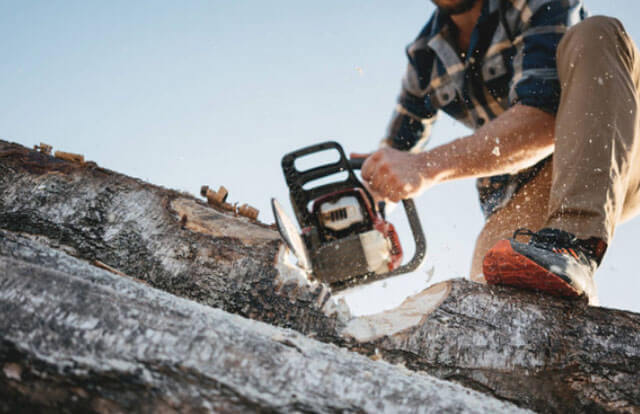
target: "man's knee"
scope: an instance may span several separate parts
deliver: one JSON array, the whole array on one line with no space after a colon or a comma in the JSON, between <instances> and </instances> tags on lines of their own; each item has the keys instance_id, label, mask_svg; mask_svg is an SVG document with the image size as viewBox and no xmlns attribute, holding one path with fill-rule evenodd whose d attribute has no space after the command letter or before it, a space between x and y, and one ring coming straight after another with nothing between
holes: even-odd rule
<instances>
[{"instance_id":1,"label":"man's knee","mask_svg":"<svg viewBox=\"0 0 640 414\"><path fill-rule=\"evenodd\" d=\"M598 55L603 48L608 48L615 44L621 44L624 48L627 43L623 40L627 38L625 30L621 22L616 18L605 16L593 16L571 27L563 37L557 49L557 57L559 61L568 55L567 51L579 51Z\"/></svg>"}]
</instances>

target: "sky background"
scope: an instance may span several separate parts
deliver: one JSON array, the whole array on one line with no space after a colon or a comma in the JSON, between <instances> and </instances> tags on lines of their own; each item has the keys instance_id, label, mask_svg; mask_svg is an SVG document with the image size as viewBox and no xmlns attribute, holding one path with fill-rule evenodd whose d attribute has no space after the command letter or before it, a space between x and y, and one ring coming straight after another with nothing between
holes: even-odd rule
<instances>
[{"instance_id":1,"label":"sky background","mask_svg":"<svg viewBox=\"0 0 640 414\"><path fill-rule=\"evenodd\" d=\"M269 200L274 196L291 211L280 164L283 153L329 139L341 142L346 151L368 151L376 147L384 132L395 102L406 63L404 49L425 24L434 8L429 0L348 0L302 1L285 0L137 1L0 1L0 138L29 146L45 141L56 149L83 154L101 166L163 186L198 194L201 185L228 187L230 201L250 204L258 208L262 222L273 223ZM421 271L352 291L345 298L355 313L371 313L398 305L406 296L444 279L467 276L475 238L483 223L472 179L436 186L416 200L428 242L428 258ZM602 306L640 311L640 273L636 255L640 238L640 218L619 227L596 278ZM640 40L640 3L636 0L586 0L591 13L619 17L636 43ZM430 148L470 132L451 119L442 115L433 131ZM399 230L408 257L412 252L412 242L401 208L389 217Z\"/></svg>"}]
</instances>

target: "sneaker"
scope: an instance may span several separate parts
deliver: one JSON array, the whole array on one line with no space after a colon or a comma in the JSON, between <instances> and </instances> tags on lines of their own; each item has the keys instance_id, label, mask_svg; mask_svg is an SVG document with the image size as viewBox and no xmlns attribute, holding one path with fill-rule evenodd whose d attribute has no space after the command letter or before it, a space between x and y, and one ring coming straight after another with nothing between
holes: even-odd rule
<instances>
[{"instance_id":1,"label":"sneaker","mask_svg":"<svg viewBox=\"0 0 640 414\"><path fill-rule=\"evenodd\" d=\"M487 283L505 285L540 291L558 296L569 297L586 296L590 304L597 304L597 291L593 277L607 246L601 239L578 240L573 234L557 229L546 228L534 233L527 229L516 230L512 239L500 241L488 251L483 260L483 272ZM530 236L529 243L521 243L515 239L519 236Z\"/></svg>"}]
</instances>

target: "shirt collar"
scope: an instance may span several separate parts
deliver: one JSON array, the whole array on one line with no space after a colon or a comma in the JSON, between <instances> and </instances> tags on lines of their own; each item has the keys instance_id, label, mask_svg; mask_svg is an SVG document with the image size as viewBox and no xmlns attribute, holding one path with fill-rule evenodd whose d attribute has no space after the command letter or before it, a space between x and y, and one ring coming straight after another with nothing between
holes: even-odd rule
<instances>
[{"instance_id":1,"label":"shirt collar","mask_svg":"<svg viewBox=\"0 0 640 414\"><path fill-rule=\"evenodd\" d=\"M430 31L427 35L429 40L430 40L440 34L446 37L451 33L452 33L456 30L449 15L441 12L437 8L433 15L433 24ZM488 20L489 16L494 13L499 11L499 4L501 0L485 0L482 9L481 14L477 22L477 26L482 24Z\"/></svg>"},{"instance_id":2,"label":"shirt collar","mask_svg":"<svg viewBox=\"0 0 640 414\"><path fill-rule=\"evenodd\" d=\"M428 47L432 49L449 70L458 71L458 65L462 63L457 52L457 48L454 44L455 40L452 35L457 30L451 20L449 15L442 13L436 9L432 18L431 30L427 33L423 33L409 49L412 50ZM493 13L499 12L499 2L502 0L485 0L481 13L473 33L469 51L474 49L478 35L477 31L478 27L485 23Z\"/></svg>"}]
</instances>

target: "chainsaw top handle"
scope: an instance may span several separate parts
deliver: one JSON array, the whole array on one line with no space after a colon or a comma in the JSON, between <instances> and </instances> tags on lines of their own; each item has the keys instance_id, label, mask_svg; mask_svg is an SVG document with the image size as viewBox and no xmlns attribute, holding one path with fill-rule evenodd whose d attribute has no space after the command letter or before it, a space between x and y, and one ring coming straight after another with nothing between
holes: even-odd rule
<instances>
[{"instance_id":1,"label":"chainsaw top handle","mask_svg":"<svg viewBox=\"0 0 640 414\"><path fill-rule=\"evenodd\" d=\"M356 176L341 146L337 142L329 141L300 149L287 154L282 158L282 166L286 182L290 190L290 195L295 214L301 228L317 225L315 219L308 209L308 204L320 197L342 190L353 188L360 188L367 196L371 205L374 205L374 199ZM295 167L295 160L311 154L335 149L340 155L338 161L301 171ZM329 183L307 189L303 187L309 182L344 172L348 173L346 179Z\"/></svg>"}]
</instances>

